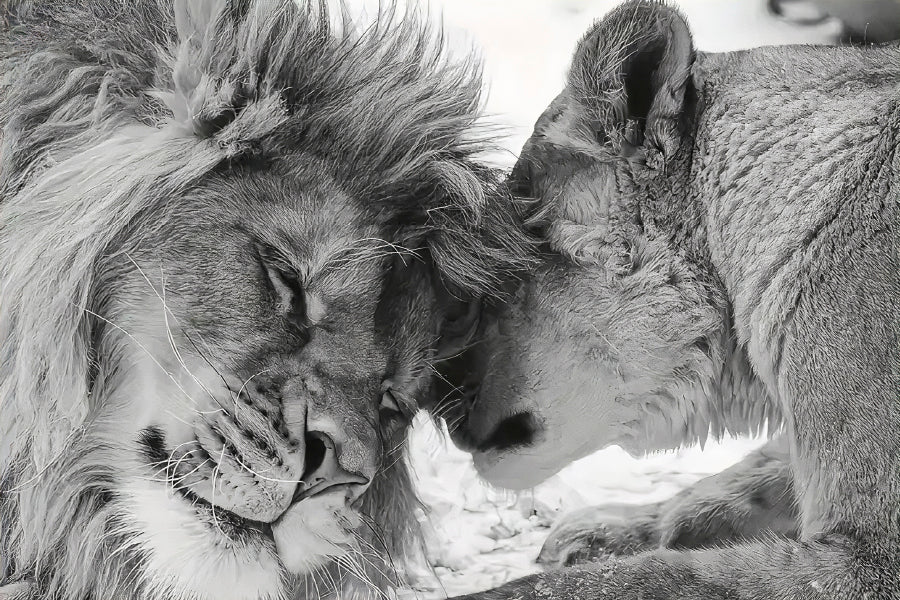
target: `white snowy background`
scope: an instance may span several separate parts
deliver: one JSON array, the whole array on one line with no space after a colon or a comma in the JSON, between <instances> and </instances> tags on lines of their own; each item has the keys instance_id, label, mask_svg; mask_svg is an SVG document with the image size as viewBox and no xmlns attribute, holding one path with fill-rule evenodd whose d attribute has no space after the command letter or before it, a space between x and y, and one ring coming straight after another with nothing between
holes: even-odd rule
<instances>
[{"instance_id":1,"label":"white snowy background","mask_svg":"<svg viewBox=\"0 0 900 600\"><path fill-rule=\"evenodd\" d=\"M427 547L431 569L417 574L412 588L399 591L400 600L439 598L486 589L540 569L534 561L552 522L561 514L588 505L615 502L647 503L663 500L699 479L728 467L761 443L757 440L737 439L676 451L635 460L615 446L576 462L534 490L516 494L492 490L478 480L467 454L458 451L423 418L415 426L410 452L421 495L429 510L421 516L428 532ZM474 48L485 60L486 108L492 122L503 127L505 152L490 158L502 167L511 167L535 120L561 89L572 51L587 27L617 4L617 0L430 0L428 6L433 18L443 18L453 50L464 53ZM698 50L727 51L763 45L798 43L833 43L840 31L839 24L831 19L814 26L798 26L777 19L766 12L765 0L682 0L675 2L688 18ZM368 0L354 0L353 7L363 12L375 5Z\"/></svg>"}]
</instances>

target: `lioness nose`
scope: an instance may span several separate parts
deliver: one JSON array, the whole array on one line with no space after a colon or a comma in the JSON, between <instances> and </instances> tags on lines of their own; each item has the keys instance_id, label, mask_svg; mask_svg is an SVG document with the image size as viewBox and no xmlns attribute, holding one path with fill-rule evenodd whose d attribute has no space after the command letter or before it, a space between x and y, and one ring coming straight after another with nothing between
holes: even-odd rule
<instances>
[{"instance_id":1,"label":"lioness nose","mask_svg":"<svg viewBox=\"0 0 900 600\"><path fill-rule=\"evenodd\" d=\"M348 502L352 502L362 494L370 483L370 479L361 473L352 472L344 468L339 462L340 446L331 435L323 432L315 431L307 433L306 438L305 465L303 474L294 495L293 502L297 502L305 498L317 495L341 487L345 488L346 497Z\"/></svg>"},{"instance_id":2,"label":"lioness nose","mask_svg":"<svg viewBox=\"0 0 900 600\"><path fill-rule=\"evenodd\" d=\"M538 429L537 419L529 412L520 412L504 419L498 424L487 438L479 445L478 450L483 451L496 450L501 451L532 444Z\"/></svg>"}]
</instances>

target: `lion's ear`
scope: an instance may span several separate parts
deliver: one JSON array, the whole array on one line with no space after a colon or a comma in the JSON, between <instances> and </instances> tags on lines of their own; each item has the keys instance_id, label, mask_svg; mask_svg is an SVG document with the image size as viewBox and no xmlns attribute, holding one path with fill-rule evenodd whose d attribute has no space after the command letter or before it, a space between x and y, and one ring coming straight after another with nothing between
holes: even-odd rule
<instances>
[{"instance_id":1,"label":"lion's ear","mask_svg":"<svg viewBox=\"0 0 900 600\"><path fill-rule=\"evenodd\" d=\"M679 146L686 101L686 90L694 57L692 39L684 18L675 10L654 0L636 0L626 3L614 10L587 33L577 48L569 74L569 85L576 99L587 108L593 121L592 125L601 142L611 141L615 147L621 142L654 149L662 153L664 159L672 156Z\"/></svg>"}]
</instances>

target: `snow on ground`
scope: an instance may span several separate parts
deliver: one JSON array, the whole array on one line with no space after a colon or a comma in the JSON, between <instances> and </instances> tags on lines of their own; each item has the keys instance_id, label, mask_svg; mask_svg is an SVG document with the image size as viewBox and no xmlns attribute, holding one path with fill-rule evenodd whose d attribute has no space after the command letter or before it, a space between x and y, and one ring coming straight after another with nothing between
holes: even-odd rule
<instances>
[{"instance_id":1,"label":"snow on ground","mask_svg":"<svg viewBox=\"0 0 900 600\"><path fill-rule=\"evenodd\" d=\"M424 418L416 426L411 445L411 461L417 475L421 496L430 509L423 518L429 530L428 551L434 573L421 573L413 589L400 591L401 600L438 598L485 589L537 570L534 560L553 520L559 515L586 505L615 502L649 503L665 499L700 478L724 469L761 443L755 440L729 440L708 445L702 453L697 447L634 460L618 448L610 448L576 462L534 490L517 494L494 491L479 481L466 454L454 449ZM617 4L617 0L432 0L431 13L442 13L454 51L464 52L477 47L485 62L488 112L507 134L503 153L490 158L500 165L509 168L540 113L561 89L573 47L593 21ZM775 19L766 12L764 0L682 0L678 3L691 25L697 48L706 51L726 51L768 44L833 42L840 29L832 20L813 27L798 27ZM355 7L373 5L367 0L356 0Z\"/></svg>"},{"instance_id":2,"label":"snow on ground","mask_svg":"<svg viewBox=\"0 0 900 600\"><path fill-rule=\"evenodd\" d=\"M696 447L634 459L616 446L577 461L533 490L516 493L494 489L480 481L471 465L469 455L454 448L445 434L439 433L427 419L419 417L411 440L410 455L420 494L429 511L422 518L427 535L427 551L433 572L422 571L412 589L399 593L400 600L433 599L486 589L539 570L534 561L551 525L558 516L582 507L610 503L649 503L664 500L701 478L721 471L761 444L761 440L733 439L707 445L705 450Z\"/></svg>"}]
</instances>

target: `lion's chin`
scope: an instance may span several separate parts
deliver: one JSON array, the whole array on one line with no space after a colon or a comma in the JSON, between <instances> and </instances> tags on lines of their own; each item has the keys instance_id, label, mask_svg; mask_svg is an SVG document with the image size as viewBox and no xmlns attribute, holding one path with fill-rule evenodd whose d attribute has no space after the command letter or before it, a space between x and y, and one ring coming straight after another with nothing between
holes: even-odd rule
<instances>
[{"instance_id":1,"label":"lion's chin","mask_svg":"<svg viewBox=\"0 0 900 600\"><path fill-rule=\"evenodd\" d=\"M279 558L286 569L297 576L310 572L322 565L327 558L343 555L354 542L352 530L359 526L360 520L359 514L346 506L345 494L338 492L331 492L307 498L292 507L273 524L272 531Z\"/></svg>"},{"instance_id":2,"label":"lion's chin","mask_svg":"<svg viewBox=\"0 0 900 600\"><path fill-rule=\"evenodd\" d=\"M160 591L159 597L186 597L202 599L231 598L238 600L280 599L284 594L283 569L275 551L274 542L261 532L250 529L241 531L225 519L217 522L180 495L158 481L131 481L120 492L126 514L126 521L145 558L142 567L142 575L149 584Z\"/></svg>"},{"instance_id":3,"label":"lion's chin","mask_svg":"<svg viewBox=\"0 0 900 600\"><path fill-rule=\"evenodd\" d=\"M163 485L150 481L133 481L119 492L127 515L126 520L145 558L141 573L149 585L161 592L160 597L185 597L201 599L267 600L285 597L287 582L295 575L304 575L327 562L329 558L344 553L351 536L339 523L339 518L350 526L353 518L349 511L342 511L336 500L325 496L304 500L302 511L298 504L269 528L247 526L223 513L213 517L207 507L197 505Z\"/></svg>"}]
</instances>

